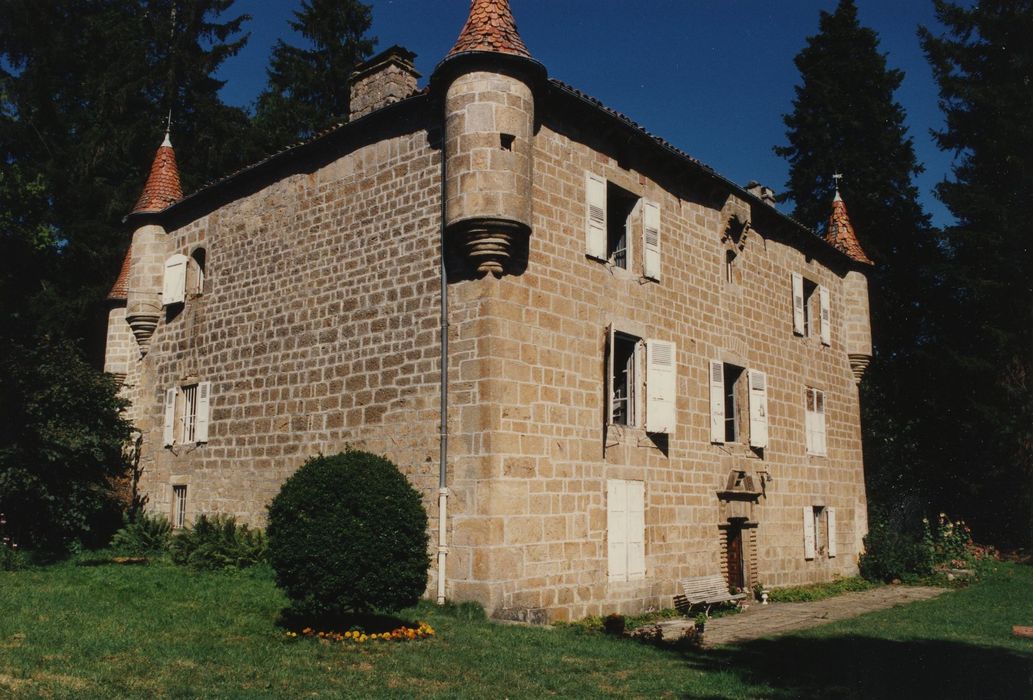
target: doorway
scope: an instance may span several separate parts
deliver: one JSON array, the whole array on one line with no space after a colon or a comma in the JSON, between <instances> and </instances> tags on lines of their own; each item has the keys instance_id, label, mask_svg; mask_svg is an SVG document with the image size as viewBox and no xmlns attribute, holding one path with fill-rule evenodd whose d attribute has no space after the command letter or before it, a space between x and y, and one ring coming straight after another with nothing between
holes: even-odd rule
<instances>
[{"instance_id":1,"label":"doorway","mask_svg":"<svg viewBox=\"0 0 1033 700\"><path fill-rule=\"evenodd\" d=\"M726 531L727 573L727 582L730 588L744 589L746 585L743 549L743 530L741 522L731 521Z\"/></svg>"}]
</instances>

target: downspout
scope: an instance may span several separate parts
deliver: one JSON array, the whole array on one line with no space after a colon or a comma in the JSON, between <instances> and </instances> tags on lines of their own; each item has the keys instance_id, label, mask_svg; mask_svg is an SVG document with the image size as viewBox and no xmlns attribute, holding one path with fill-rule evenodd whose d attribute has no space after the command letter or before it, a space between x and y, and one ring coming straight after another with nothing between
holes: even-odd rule
<instances>
[{"instance_id":1,"label":"downspout","mask_svg":"<svg viewBox=\"0 0 1033 700\"><path fill-rule=\"evenodd\" d=\"M441 147L440 257L440 320L441 324L440 359L440 405L438 519L437 575L437 604L445 604L447 544L447 502L448 498L447 477L448 435L447 417L448 399L448 284L445 251L446 247L445 229L446 213L446 150L444 140Z\"/></svg>"}]
</instances>

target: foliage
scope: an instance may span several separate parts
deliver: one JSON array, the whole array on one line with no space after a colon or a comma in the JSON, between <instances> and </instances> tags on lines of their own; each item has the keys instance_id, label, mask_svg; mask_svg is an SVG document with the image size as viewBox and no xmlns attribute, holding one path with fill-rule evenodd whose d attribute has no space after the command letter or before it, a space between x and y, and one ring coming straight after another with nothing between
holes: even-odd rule
<instances>
[{"instance_id":1,"label":"foliage","mask_svg":"<svg viewBox=\"0 0 1033 700\"><path fill-rule=\"evenodd\" d=\"M268 86L258 99L255 119L268 150L276 150L297 141L311 136L337 121L346 121L349 115L350 85L349 76L372 51L377 39L365 36L372 23L371 7L357 0L302 0L301 9L294 12L295 19L289 22L292 29L303 36L312 48L299 48L278 40L273 48L268 71Z\"/></svg>"},{"instance_id":2,"label":"foliage","mask_svg":"<svg viewBox=\"0 0 1033 700\"><path fill-rule=\"evenodd\" d=\"M168 548L172 533L171 524L165 516L142 512L137 514L135 518L125 517L123 527L115 533L111 543L111 548L123 554L138 556L160 553Z\"/></svg>"},{"instance_id":3,"label":"foliage","mask_svg":"<svg viewBox=\"0 0 1033 700\"><path fill-rule=\"evenodd\" d=\"M801 586L780 588L769 591L769 602L807 602L820 600L839 595L843 593L864 591L877 587L877 583L858 577L850 577L848 578L838 578L830 582L819 583Z\"/></svg>"},{"instance_id":4,"label":"foliage","mask_svg":"<svg viewBox=\"0 0 1033 700\"><path fill-rule=\"evenodd\" d=\"M277 579L299 613L334 616L371 610L392 611L415 604L427 586L428 552L427 517L419 495L393 463L384 458L366 452L350 451L329 457L321 456L309 460L285 482L269 509L269 557Z\"/></svg>"},{"instance_id":5,"label":"foliage","mask_svg":"<svg viewBox=\"0 0 1033 700\"><path fill-rule=\"evenodd\" d=\"M935 135L941 148L955 154L952 178L937 185L937 194L958 221L946 231L942 244L951 254L945 271L952 283L943 296L951 311L951 332L940 345L952 397L964 397L950 403L950 428L938 436L944 457L939 474L941 509L964 514L983 535L1003 544L1033 546L1033 323L1033 287L1029 283L1033 262L1026 212L1033 197L1033 174L1029 154L1033 152L1033 100L1029 99L1033 76L1033 0L992 0L962 5L935 0L936 15L947 31L939 37L924 28L919 35L938 84L946 128Z\"/></svg>"},{"instance_id":6,"label":"foliage","mask_svg":"<svg viewBox=\"0 0 1033 700\"><path fill-rule=\"evenodd\" d=\"M169 552L174 563L197 569L217 570L249 567L267 561L267 542L264 533L257 529L251 529L246 525L238 525L234 516L221 514L210 516L202 513L192 525L175 534L169 544Z\"/></svg>"},{"instance_id":7,"label":"foliage","mask_svg":"<svg viewBox=\"0 0 1033 700\"><path fill-rule=\"evenodd\" d=\"M11 537L6 534L6 527L7 523L5 514L0 513L0 571L13 571L22 568L24 564L24 558L23 553L19 548L17 542Z\"/></svg>"},{"instance_id":8,"label":"foliage","mask_svg":"<svg viewBox=\"0 0 1033 700\"><path fill-rule=\"evenodd\" d=\"M858 561L861 576L870 581L888 582L897 579L901 579L909 574L927 575L932 573L932 562L930 553L917 535L890 525L885 520L875 520L864 538L865 550Z\"/></svg>"}]
</instances>

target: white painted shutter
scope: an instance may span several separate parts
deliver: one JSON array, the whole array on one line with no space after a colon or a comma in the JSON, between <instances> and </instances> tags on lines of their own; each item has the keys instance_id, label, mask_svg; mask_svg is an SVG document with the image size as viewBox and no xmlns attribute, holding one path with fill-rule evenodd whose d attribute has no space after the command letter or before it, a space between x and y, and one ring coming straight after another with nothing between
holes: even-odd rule
<instances>
[{"instance_id":1,"label":"white painted shutter","mask_svg":"<svg viewBox=\"0 0 1033 700\"><path fill-rule=\"evenodd\" d=\"M644 239L643 254L643 273L645 277L656 280L660 279L661 258L660 229L660 209L658 204L646 201L643 207L643 235Z\"/></svg>"},{"instance_id":2,"label":"white painted shutter","mask_svg":"<svg viewBox=\"0 0 1033 700\"><path fill-rule=\"evenodd\" d=\"M628 517L626 482L619 480L607 480L608 534L608 572L611 580L627 580L627 525Z\"/></svg>"},{"instance_id":3,"label":"white painted shutter","mask_svg":"<svg viewBox=\"0 0 1033 700\"><path fill-rule=\"evenodd\" d=\"M174 445L174 429L175 413L177 392L177 388L170 388L166 390L164 406L164 420L163 443L166 447Z\"/></svg>"},{"instance_id":4,"label":"white painted shutter","mask_svg":"<svg viewBox=\"0 0 1033 700\"><path fill-rule=\"evenodd\" d=\"M604 384L605 398L605 425L610 425L613 421L614 368L615 334L613 323L607 325L606 334L606 375Z\"/></svg>"},{"instance_id":5,"label":"white painted shutter","mask_svg":"<svg viewBox=\"0 0 1033 700\"><path fill-rule=\"evenodd\" d=\"M762 448L767 447L768 437L766 378L765 373L755 370L748 370L749 386L750 439L750 446Z\"/></svg>"},{"instance_id":6,"label":"white painted shutter","mask_svg":"<svg viewBox=\"0 0 1033 700\"><path fill-rule=\"evenodd\" d=\"M181 254L175 254L168 258L165 263L162 298L162 304L166 306L183 302L185 298L185 286L188 258Z\"/></svg>"},{"instance_id":7,"label":"white painted shutter","mask_svg":"<svg viewBox=\"0 0 1033 700\"><path fill-rule=\"evenodd\" d=\"M820 334L822 344L827 346L831 345L830 299L828 289L824 287L818 287L820 307Z\"/></svg>"},{"instance_id":8,"label":"white painted shutter","mask_svg":"<svg viewBox=\"0 0 1033 700\"><path fill-rule=\"evenodd\" d=\"M209 409L210 403L211 382L200 382L197 387L197 396L195 426L195 442L200 443L204 443L208 442Z\"/></svg>"},{"instance_id":9,"label":"white painted shutter","mask_svg":"<svg viewBox=\"0 0 1033 700\"><path fill-rule=\"evenodd\" d=\"M825 399L824 392L815 389L815 410L814 421L815 441L814 445L816 453L822 455L827 454L826 426L825 411Z\"/></svg>"},{"instance_id":10,"label":"white painted shutter","mask_svg":"<svg viewBox=\"0 0 1033 700\"><path fill-rule=\"evenodd\" d=\"M602 177L589 172L586 176L586 252L588 256L605 261L607 257L606 182Z\"/></svg>"},{"instance_id":11,"label":"white painted shutter","mask_svg":"<svg viewBox=\"0 0 1033 700\"><path fill-rule=\"evenodd\" d=\"M816 537L813 511L813 507L808 506L803 508L804 546L804 557L809 560L813 560L815 556L815 543Z\"/></svg>"},{"instance_id":12,"label":"white painted shutter","mask_svg":"<svg viewBox=\"0 0 1033 700\"><path fill-rule=\"evenodd\" d=\"M805 394L805 445L807 453L814 453L817 451L815 433L815 390L811 388L807 388Z\"/></svg>"},{"instance_id":13,"label":"white painted shutter","mask_svg":"<svg viewBox=\"0 0 1033 700\"><path fill-rule=\"evenodd\" d=\"M826 508L827 518L828 552L828 556L832 558L837 556L836 541L836 526L835 509L830 507Z\"/></svg>"},{"instance_id":14,"label":"white painted shutter","mask_svg":"<svg viewBox=\"0 0 1033 700\"><path fill-rule=\"evenodd\" d=\"M723 365L720 361L712 360L709 364L711 438L711 443L725 443L725 415Z\"/></svg>"},{"instance_id":15,"label":"white painted shutter","mask_svg":"<svg viewBox=\"0 0 1033 700\"><path fill-rule=\"evenodd\" d=\"M628 580L645 578L644 545L644 481L625 481L626 493L627 517L626 521L627 559L627 576Z\"/></svg>"},{"instance_id":16,"label":"white painted shutter","mask_svg":"<svg viewBox=\"0 0 1033 700\"><path fill-rule=\"evenodd\" d=\"M805 332L804 286L803 281L803 277L797 273L792 273L792 291L793 313L793 329L795 334L803 336Z\"/></svg>"},{"instance_id":17,"label":"white painted shutter","mask_svg":"<svg viewBox=\"0 0 1033 700\"><path fill-rule=\"evenodd\" d=\"M650 339L647 343L647 359L646 390L647 402L645 424L647 432L673 434L677 419L676 410L677 396L676 344L669 342Z\"/></svg>"}]
</instances>

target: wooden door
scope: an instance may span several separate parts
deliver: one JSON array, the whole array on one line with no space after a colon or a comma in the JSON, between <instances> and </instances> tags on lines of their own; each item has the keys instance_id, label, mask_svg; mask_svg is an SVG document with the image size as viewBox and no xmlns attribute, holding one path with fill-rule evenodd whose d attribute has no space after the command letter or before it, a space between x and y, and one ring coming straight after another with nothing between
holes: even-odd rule
<instances>
[{"instance_id":1,"label":"wooden door","mask_svg":"<svg viewBox=\"0 0 1033 700\"><path fill-rule=\"evenodd\" d=\"M727 580L730 588L744 589L745 587L742 528L738 525L730 525L727 531Z\"/></svg>"}]
</instances>

